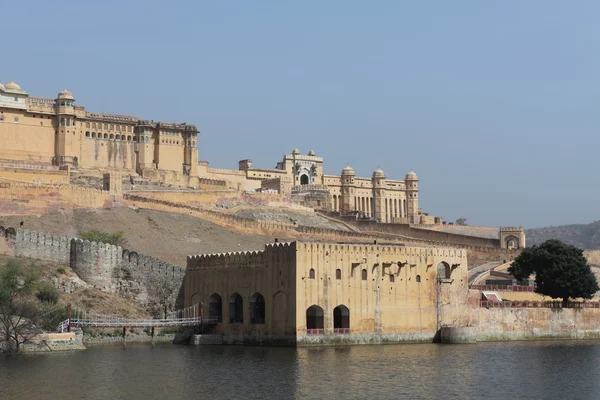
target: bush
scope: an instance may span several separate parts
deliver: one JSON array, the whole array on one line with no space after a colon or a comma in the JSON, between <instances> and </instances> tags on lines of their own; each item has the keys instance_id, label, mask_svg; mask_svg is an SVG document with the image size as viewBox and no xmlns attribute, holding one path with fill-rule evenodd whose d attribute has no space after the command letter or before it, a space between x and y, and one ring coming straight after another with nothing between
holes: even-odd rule
<instances>
[{"instance_id":1,"label":"bush","mask_svg":"<svg viewBox=\"0 0 600 400\"><path fill-rule=\"evenodd\" d=\"M66 275L66 269L63 267L58 267L56 271L60 274L64 275L65 273Z\"/></svg>"},{"instance_id":2,"label":"bush","mask_svg":"<svg viewBox=\"0 0 600 400\"><path fill-rule=\"evenodd\" d=\"M43 303L56 304L58 301L60 296L58 291L55 286L48 282L41 282L38 286L36 293L36 297Z\"/></svg>"},{"instance_id":3,"label":"bush","mask_svg":"<svg viewBox=\"0 0 600 400\"><path fill-rule=\"evenodd\" d=\"M100 243L106 243L118 246L124 246L126 242L124 236L124 232L108 233L103 232L96 230L92 230L88 231L79 233L79 237L84 240L94 241Z\"/></svg>"}]
</instances>

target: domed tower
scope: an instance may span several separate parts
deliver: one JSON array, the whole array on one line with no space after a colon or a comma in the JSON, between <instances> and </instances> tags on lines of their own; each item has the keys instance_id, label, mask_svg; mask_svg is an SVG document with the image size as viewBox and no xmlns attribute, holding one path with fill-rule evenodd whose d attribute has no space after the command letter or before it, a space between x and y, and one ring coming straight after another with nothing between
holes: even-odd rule
<instances>
[{"instance_id":1,"label":"domed tower","mask_svg":"<svg viewBox=\"0 0 600 400\"><path fill-rule=\"evenodd\" d=\"M387 215L385 205L385 175L383 171L378 167L373 173L372 177L373 195L373 215L378 221L383 222L392 222L387 220Z\"/></svg>"},{"instance_id":2,"label":"domed tower","mask_svg":"<svg viewBox=\"0 0 600 400\"><path fill-rule=\"evenodd\" d=\"M405 177L406 193L406 210L409 223L413 224L418 222L418 212L419 208L418 201L418 178L415 172L411 170Z\"/></svg>"},{"instance_id":3,"label":"domed tower","mask_svg":"<svg viewBox=\"0 0 600 400\"><path fill-rule=\"evenodd\" d=\"M73 142L81 138L75 136L75 123L74 98L71 92L65 89L59 92L55 101L56 125L57 138L56 143L56 165L61 165L70 164L75 165L77 161L76 157L72 154Z\"/></svg>"},{"instance_id":4,"label":"domed tower","mask_svg":"<svg viewBox=\"0 0 600 400\"><path fill-rule=\"evenodd\" d=\"M348 165L344 167L341 173L341 191L340 212L343 214L353 211L355 211L355 173L353 169Z\"/></svg>"}]
</instances>

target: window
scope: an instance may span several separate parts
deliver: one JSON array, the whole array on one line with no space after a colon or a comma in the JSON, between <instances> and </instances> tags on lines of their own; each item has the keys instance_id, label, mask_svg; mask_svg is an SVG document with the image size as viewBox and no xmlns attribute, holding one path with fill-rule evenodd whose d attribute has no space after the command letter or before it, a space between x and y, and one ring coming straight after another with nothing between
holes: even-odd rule
<instances>
[{"instance_id":1,"label":"window","mask_svg":"<svg viewBox=\"0 0 600 400\"><path fill-rule=\"evenodd\" d=\"M416 282L419 283L421 282L421 278L420 275L417 275L416 278Z\"/></svg>"},{"instance_id":2,"label":"window","mask_svg":"<svg viewBox=\"0 0 600 400\"><path fill-rule=\"evenodd\" d=\"M88 139L90 137L90 133L91 132L87 131L86 130L85 135Z\"/></svg>"},{"instance_id":3,"label":"window","mask_svg":"<svg viewBox=\"0 0 600 400\"><path fill-rule=\"evenodd\" d=\"M0 122L3 122L4 120L4 115L0 115Z\"/></svg>"},{"instance_id":4,"label":"window","mask_svg":"<svg viewBox=\"0 0 600 400\"><path fill-rule=\"evenodd\" d=\"M315 271L312 267L309 272L309 279L314 280L315 278Z\"/></svg>"},{"instance_id":5,"label":"window","mask_svg":"<svg viewBox=\"0 0 600 400\"><path fill-rule=\"evenodd\" d=\"M40 126L43 126L43 121L40 121Z\"/></svg>"},{"instance_id":6,"label":"window","mask_svg":"<svg viewBox=\"0 0 600 400\"><path fill-rule=\"evenodd\" d=\"M362 280L366 280L365 281L367 280L367 271L366 269L362 269Z\"/></svg>"},{"instance_id":7,"label":"window","mask_svg":"<svg viewBox=\"0 0 600 400\"><path fill-rule=\"evenodd\" d=\"M336 280L341 280L341 269L336 269Z\"/></svg>"},{"instance_id":8,"label":"window","mask_svg":"<svg viewBox=\"0 0 600 400\"><path fill-rule=\"evenodd\" d=\"M90 128L90 123L88 122L86 122L86 128Z\"/></svg>"},{"instance_id":9,"label":"window","mask_svg":"<svg viewBox=\"0 0 600 400\"><path fill-rule=\"evenodd\" d=\"M389 277L389 279L390 283L394 283L395 281L395 276L390 274Z\"/></svg>"},{"instance_id":10,"label":"window","mask_svg":"<svg viewBox=\"0 0 600 400\"><path fill-rule=\"evenodd\" d=\"M18 123L19 122L19 118L18 117L14 117L14 123Z\"/></svg>"},{"instance_id":11,"label":"window","mask_svg":"<svg viewBox=\"0 0 600 400\"><path fill-rule=\"evenodd\" d=\"M14 97L14 101L17 102L18 102L18 97Z\"/></svg>"}]
</instances>

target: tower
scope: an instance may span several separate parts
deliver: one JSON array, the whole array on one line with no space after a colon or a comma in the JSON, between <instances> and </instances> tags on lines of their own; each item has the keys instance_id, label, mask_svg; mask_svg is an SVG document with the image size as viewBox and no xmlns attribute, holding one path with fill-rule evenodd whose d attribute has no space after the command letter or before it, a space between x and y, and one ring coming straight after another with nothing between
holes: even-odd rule
<instances>
[{"instance_id":1,"label":"tower","mask_svg":"<svg viewBox=\"0 0 600 400\"><path fill-rule=\"evenodd\" d=\"M342 170L341 177L341 193L340 212L343 214L353 211L355 211L355 182L354 184L355 173L353 169L348 165Z\"/></svg>"},{"instance_id":2,"label":"tower","mask_svg":"<svg viewBox=\"0 0 600 400\"><path fill-rule=\"evenodd\" d=\"M144 171L149 169L153 170L155 169L154 158L154 145L152 142L152 138L154 127L151 121L141 120L143 121L138 121L135 131L137 138L137 144L136 148L137 156L137 163L136 168L138 173L142 176L144 176Z\"/></svg>"},{"instance_id":3,"label":"tower","mask_svg":"<svg viewBox=\"0 0 600 400\"><path fill-rule=\"evenodd\" d=\"M408 219L409 224L414 224L419 223L418 216L419 209L418 200L418 178L415 172L411 170L405 177L406 193L406 211Z\"/></svg>"},{"instance_id":4,"label":"tower","mask_svg":"<svg viewBox=\"0 0 600 400\"><path fill-rule=\"evenodd\" d=\"M56 124L55 157L55 165L77 165L77 159L72 152L72 143L75 137L75 123L74 98L71 92L65 89L59 93L55 101Z\"/></svg>"},{"instance_id":5,"label":"tower","mask_svg":"<svg viewBox=\"0 0 600 400\"><path fill-rule=\"evenodd\" d=\"M183 134L185 146L184 161L184 170L187 175L194 177L198 177L198 158L197 135L199 132L195 125L185 125Z\"/></svg>"},{"instance_id":6,"label":"tower","mask_svg":"<svg viewBox=\"0 0 600 400\"><path fill-rule=\"evenodd\" d=\"M383 171L378 167L373 173L372 177L373 195L373 215L377 221L384 222L392 222L387 220L387 216L385 204L385 175Z\"/></svg>"}]
</instances>

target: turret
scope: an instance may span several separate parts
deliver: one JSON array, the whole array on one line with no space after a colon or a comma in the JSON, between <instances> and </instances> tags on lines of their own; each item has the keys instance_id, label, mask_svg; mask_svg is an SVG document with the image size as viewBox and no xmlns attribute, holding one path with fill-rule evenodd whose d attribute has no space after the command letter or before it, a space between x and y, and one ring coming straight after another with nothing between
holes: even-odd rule
<instances>
[{"instance_id":1,"label":"turret","mask_svg":"<svg viewBox=\"0 0 600 400\"><path fill-rule=\"evenodd\" d=\"M385 205L385 175L383 171L378 167L373 173L372 177L373 195L373 215L378 221L385 222L392 222L387 220L387 215Z\"/></svg>"},{"instance_id":2,"label":"turret","mask_svg":"<svg viewBox=\"0 0 600 400\"><path fill-rule=\"evenodd\" d=\"M340 212L343 214L353 211L355 211L355 183L354 181L355 177L355 173L353 169L348 165L344 167L341 173L341 201Z\"/></svg>"},{"instance_id":3,"label":"turret","mask_svg":"<svg viewBox=\"0 0 600 400\"><path fill-rule=\"evenodd\" d=\"M413 224L419 222L418 217L418 212L419 208L418 201L418 178L415 172L411 170L410 172L406 174L405 179L406 191L407 203L406 210L409 223Z\"/></svg>"},{"instance_id":4,"label":"turret","mask_svg":"<svg viewBox=\"0 0 600 400\"><path fill-rule=\"evenodd\" d=\"M154 145L152 142L152 136L154 132L154 124L152 121L144 120L140 120L134 129L137 139L138 145L137 143L138 159L137 172L143 176L143 169L155 169L154 160Z\"/></svg>"},{"instance_id":5,"label":"turret","mask_svg":"<svg viewBox=\"0 0 600 400\"><path fill-rule=\"evenodd\" d=\"M75 139L75 123L74 98L71 92L65 89L63 91L59 92L55 101L55 106L57 129L56 163L58 165L71 164L76 164L76 161L70 151L73 147L71 142ZM77 143L76 144L75 148L78 148Z\"/></svg>"}]
</instances>

